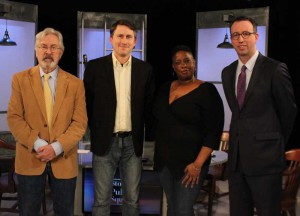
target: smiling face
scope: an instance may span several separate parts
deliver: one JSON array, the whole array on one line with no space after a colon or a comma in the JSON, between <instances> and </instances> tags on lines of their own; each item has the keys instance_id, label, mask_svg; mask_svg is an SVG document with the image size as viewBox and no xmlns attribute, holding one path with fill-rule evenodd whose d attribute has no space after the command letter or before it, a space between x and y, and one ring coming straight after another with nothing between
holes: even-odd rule
<instances>
[{"instance_id":1,"label":"smiling face","mask_svg":"<svg viewBox=\"0 0 300 216\"><path fill-rule=\"evenodd\" d=\"M121 59L128 59L130 56L132 51L136 44L136 37L134 31L132 30L128 27L124 25L118 25L115 30L113 34L110 38L110 42L113 48L113 50L114 54L119 61L122 62Z\"/></svg>"},{"instance_id":2,"label":"smiling face","mask_svg":"<svg viewBox=\"0 0 300 216\"><path fill-rule=\"evenodd\" d=\"M256 31L253 26L251 22L247 20L243 20L241 21L235 21L232 25L230 31L231 29L231 35L239 34L237 35L240 35L236 38L231 37L231 41L233 46L237 53L240 59L248 60L253 56L257 49L256 48L256 43L259 37L258 33L256 33ZM247 32L252 33L246 38L244 38L242 34L243 32Z\"/></svg>"},{"instance_id":3,"label":"smiling face","mask_svg":"<svg viewBox=\"0 0 300 216\"><path fill-rule=\"evenodd\" d=\"M63 53L63 51L60 47L59 44L59 40L57 36L53 34L48 34L40 40L37 47L36 48L36 57L38 61L39 65L43 70L45 73L49 73L54 70L57 66L59 61L60 60Z\"/></svg>"},{"instance_id":4,"label":"smiling face","mask_svg":"<svg viewBox=\"0 0 300 216\"><path fill-rule=\"evenodd\" d=\"M172 66L178 78L178 80L183 81L188 81L193 79L195 71L196 71L196 63L194 58L192 54L188 52L184 51L178 51L173 57L172 62Z\"/></svg>"}]
</instances>

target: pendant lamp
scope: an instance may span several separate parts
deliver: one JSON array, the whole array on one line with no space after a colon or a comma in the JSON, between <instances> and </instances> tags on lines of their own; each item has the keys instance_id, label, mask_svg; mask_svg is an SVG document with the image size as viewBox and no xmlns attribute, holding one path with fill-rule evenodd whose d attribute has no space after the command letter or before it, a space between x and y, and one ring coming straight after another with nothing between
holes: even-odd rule
<instances>
[{"instance_id":1,"label":"pendant lamp","mask_svg":"<svg viewBox=\"0 0 300 216\"><path fill-rule=\"evenodd\" d=\"M12 39L11 41L7 28L7 18L6 20L6 28L5 33L2 40L0 40L0 46L15 46L17 45L16 42L15 43Z\"/></svg>"},{"instance_id":2,"label":"pendant lamp","mask_svg":"<svg viewBox=\"0 0 300 216\"><path fill-rule=\"evenodd\" d=\"M226 27L226 32L225 37L223 42L217 45L217 49L218 48L230 49L234 47L232 45L229 41L229 40L227 32L227 28Z\"/></svg>"},{"instance_id":3,"label":"pendant lamp","mask_svg":"<svg viewBox=\"0 0 300 216\"><path fill-rule=\"evenodd\" d=\"M227 26L226 28L226 33L224 39L225 40L221 43L217 45L217 48L229 49L233 48L232 44L229 42L229 38L227 32ZM234 18L233 14L223 14L222 19L222 21L226 23L226 24L230 24Z\"/></svg>"}]
</instances>

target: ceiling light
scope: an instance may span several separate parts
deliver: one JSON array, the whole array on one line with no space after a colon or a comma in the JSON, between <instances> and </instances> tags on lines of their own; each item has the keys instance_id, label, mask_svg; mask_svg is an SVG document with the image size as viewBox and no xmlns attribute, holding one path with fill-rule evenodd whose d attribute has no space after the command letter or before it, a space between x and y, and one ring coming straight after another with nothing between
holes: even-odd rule
<instances>
[{"instance_id":1,"label":"ceiling light","mask_svg":"<svg viewBox=\"0 0 300 216\"><path fill-rule=\"evenodd\" d=\"M232 45L229 41L229 38L227 32L227 26L226 29L226 33L224 39L225 40L221 43L217 45L217 49L218 48L230 49L234 47ZM228 24L230 24L232 21L234 17L232 14L223 14L222 19L222 21Z\"/></svg>"},{"instance_id":2,"label":"ceiling light","mask_svg":"<svg viewBox=\"0 0 300 216\"><path fill-rule=\"evenodd\" d=\"M15 46L17 45L16 42L15 43L12 39L11 41L7 28L7 18L6 20L6 28L5 33L2 40L0 40L0 46Z\"/></svg>"},{"instance_id":3,"label":"ceiling light","mask_svg":"<svg viewBox=\"0 0 300 216\"><path fill-rule=\"evenodd\" d=\"M217 45L217 48L221 48L230 49L234 47L232 45L229 41L229 39L226 31L225 37L223 42Z\"/></svg>"}]
</instances>

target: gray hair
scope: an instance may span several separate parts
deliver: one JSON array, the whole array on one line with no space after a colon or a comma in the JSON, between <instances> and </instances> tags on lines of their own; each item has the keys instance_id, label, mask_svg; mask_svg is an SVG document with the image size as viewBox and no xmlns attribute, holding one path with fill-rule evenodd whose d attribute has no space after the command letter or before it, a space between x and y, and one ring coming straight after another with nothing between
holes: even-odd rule
<instances>
[{"instance_id":1,"label":"gray hair","mask_svg":"<svg viewBox=\"0 0 300 216\"><path fill-rule=\"evenodd\" d=\"M46 36L50 34L56 35L58 37L59 41L59 45L62 51L64 51L65 48L63 42L63 37L61 33L53 28L48 28L50 27L46 28L42 31L37 34L36 33L35 48L36 50L39 45L39 42Z\"/></svg>"}]
</instances>

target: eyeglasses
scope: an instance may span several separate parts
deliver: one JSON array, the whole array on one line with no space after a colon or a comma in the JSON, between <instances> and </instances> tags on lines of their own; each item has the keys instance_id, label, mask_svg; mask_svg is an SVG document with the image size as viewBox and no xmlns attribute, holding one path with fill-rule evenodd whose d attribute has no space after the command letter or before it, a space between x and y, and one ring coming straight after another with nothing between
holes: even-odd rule
<instances>
[{"instance_id":1,"label":"eyeglasses","mask_svg":"<svg viewBox=\"0 0 300 216\"><path fill-rule=\"evenodd\" d=\"M243 39L247 39L249 38L251 34L255 34L258 32L253 32L243 31L241 34L237 32L232 33L231 35L231 39L236 40L238 40L241 35Z\"/></svg>"},{"instance_id":2,"label":"eyeglasses","mask_svg":"<svg viewBox=\"0 0 300 216\"><path fill-rule=\"evenodd\" d=\"M42 45L38 47L41 51L45 52L48 51L49 48L51 52L55 52L60 49L62 49L60 47L56 46L51 46L49 47L45 45Z\"/></svg>"}]
</instances>

